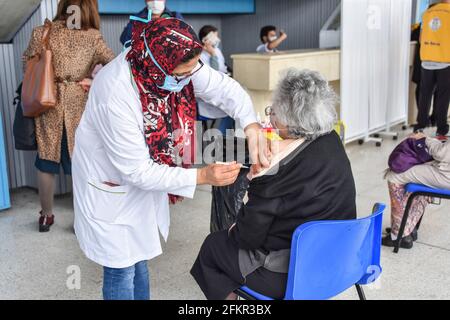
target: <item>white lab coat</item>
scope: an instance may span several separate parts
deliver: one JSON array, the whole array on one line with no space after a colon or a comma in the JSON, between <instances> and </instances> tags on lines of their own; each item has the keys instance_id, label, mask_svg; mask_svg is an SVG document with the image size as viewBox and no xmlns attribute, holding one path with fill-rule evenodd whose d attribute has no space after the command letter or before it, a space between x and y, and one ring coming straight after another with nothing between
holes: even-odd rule
<instances>
[{"instance_id":1,"label":"white lab coat","mask_svg":"<svg viewBox=\"0 0 450 320\"><path fill-rule=\"evenodd\" d=\"M131 266L140 261L152 259L162 253L158 229L165 240L168 238L170 222L168 193L190 198L194 196L196 185L197 169L172 168L156 164L151 160L144 136L142 107L137 91L133 85L128 63L124 58L129 49L102 69L94 81L84 113L76 133L75 147L72 164L74 194L75 230L81 249L89 259L103 266L114 268L123 268ZM250 98L238 84L227 76L204 66L193 78L196 96L219 107L231 116L239 120L243 127L257 121ZM120 186L114 188L103 183L110 182Z\"/></svg>"},{"instance_id":2,"label":"white lab coat","mask_svg":"<svg viewBox=\"0 0 450 320\"><path fill-rule=\"evenodd\" d=\"M199 115L200 115L209 119L221 119L227 117L227 114L222 110L202 100L201 98L197 97ZM222 73L227 74L228 71L225 63L225 59L222 52L219 48L216 48L216 54L218 59L219 67L218 71ZM207 51L203 50L201 57L202 62L206 65L210 66L211 55Z\"/></svg>"}]
</instances>

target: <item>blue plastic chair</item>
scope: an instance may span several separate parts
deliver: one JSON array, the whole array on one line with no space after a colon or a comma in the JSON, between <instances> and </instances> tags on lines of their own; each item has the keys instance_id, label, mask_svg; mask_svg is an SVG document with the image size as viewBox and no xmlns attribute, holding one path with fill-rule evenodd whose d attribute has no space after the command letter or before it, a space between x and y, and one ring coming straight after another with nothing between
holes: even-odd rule
<instances>
[{"instance_id":1,"label":"blue plastic chair","mask_svg":"<svg viewBox=\"0 0 450 320\"><path fill-rule=\"evenodd\" d=\"M378 203L374 208L373 215L365 219L344 221L323 221L307 223L299 227L295 232L293 237L287 287L285 300L325 300L336 296L353 286L355 286L361 300L366 300L365 295L361 285L366 285L375 282L381 274L382 270L380 262L383 212L387 206ZM275 300L258 293L247 287L243 287L235 292L241 297L248 300Z\"/></svg>"},{"instance_id":2,"label":"blue plastic chair","mask_svg":"<svg viewBox=\"0 0 450 320\"><path fill-rule=\"evenodd\" d=\"M410 212L413 202L416 198L420 196L424 196L441 199L445 199L450 200L450 190L434 189L423 185L415 184L408 184L406 187L406 192L411 193L410 197L405 208L405 213L404 213L398 236L394 250L394 253L398 253L400 248L401 243L404 233L409 216ZM419 229L423 218L423 216L416 227L418 231Z\"/></svg>"}]
</instances>

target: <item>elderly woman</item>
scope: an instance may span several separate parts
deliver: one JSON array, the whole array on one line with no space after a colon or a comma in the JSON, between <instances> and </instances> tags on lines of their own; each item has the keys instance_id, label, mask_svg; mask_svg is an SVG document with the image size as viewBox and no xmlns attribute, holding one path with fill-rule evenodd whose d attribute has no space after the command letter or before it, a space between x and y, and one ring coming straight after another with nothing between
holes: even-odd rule
<instances>
[{"instance_id":1,"label":"elderly woman","mask_svg":"<svg viewBox=\"0 0 450 320\"><path fill-rule=\"evenodd\" d=\"M208 299L217 300L236 298L234 291L243 285L247 285L254 290L277 299L284 298L286 285L292 235L299 226L307 222L318 220L348 220L356 218L355 185L349 160L340 139L333 129L336 118L335 106L337 97L322 76L315 72L291 69L280 83L275 94L273 107L268 109L273 127L279 130L279 134L283 140L280 144L277 153L273 154L271 167L258 175L249 177L248 200L239 213L236 224L227 231L214 233L208 236L203 245L191 273ZM272 262L265 265L264 260Z\"/></svg>"},{"instance_id":2,"label":"elderly woman","mask_svg":"<svg viewBox=\"0 0 450 320\"><path fill-rule=\"evenodd\" d=\"M422 133L416 133L410 137L420 140L426 138L425 142L427 146L428 150L434 161L421 165L415 166L403 173L399 174L389 171L386 176L391 200L391 228L387 229L388 234L382 239L382 244L387 247L394 247L398 238L398 234L408 200L411 195L405 190L406 185L412 183L425 185L432 188L450 190L450 140L444 143L436 138L431 138ZM409 216L401 243L401 247L405 249L412 249L414 243L418 238L417 226L421 219L429 202L428 197L417 197L413 202L411 207Z\"/></svg>"}]
</instances>

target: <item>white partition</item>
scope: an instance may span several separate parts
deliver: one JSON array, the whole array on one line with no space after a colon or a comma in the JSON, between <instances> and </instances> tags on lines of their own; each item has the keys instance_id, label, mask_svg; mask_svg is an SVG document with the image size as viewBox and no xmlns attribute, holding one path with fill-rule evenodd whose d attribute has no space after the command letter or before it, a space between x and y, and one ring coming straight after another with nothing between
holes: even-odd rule
<instances>
[{"instance_id":1,"label":"white partition","mask_svg":"<svg viewBox=\"0 0 450 320\"><path fill-rule=\"evenodd\" d=\"M347 124L346 135L346 139L350 141L363 136L367 130L369 121L369 87L367 84L367 80L369 72L368 65L368 41L367 18L368 0L343 0L342 5L342 16L341 27L342 31L341 42L341 119Z\"/></svg>"},{"instance_id":2,"label":"white partition","mask_svg":"<svg viewBox=\"0 0 450 320\"><path fill-rule=\"evenodd\" d=\"M397 58L390 62L389 69L390 80L389 85L390 93L389 91L388 110L390 110L389 119L394 123L404 121L408 114L409 92L409 75L410 69L409 64L411 51L410 46L411 29L410 29L412 10L412 1L409 0L391 1L391 26L398 26L390 29L390 42L399 45L390 46L390 55Z\"/></svg>"},{"instance_id":3,"label":"white partition","mask_svg":"<svg viewBox=\"0 0 450 320\"><path fill-rule=\"evenodd\" d=\"M346 137L348 142L367 137L373 133L389 130L391 125L406 121L407 114L408 96L410 28L412 0L343 0L342 7L341 102L341 118L347 125Z\"/></svg>"}]
</instances>

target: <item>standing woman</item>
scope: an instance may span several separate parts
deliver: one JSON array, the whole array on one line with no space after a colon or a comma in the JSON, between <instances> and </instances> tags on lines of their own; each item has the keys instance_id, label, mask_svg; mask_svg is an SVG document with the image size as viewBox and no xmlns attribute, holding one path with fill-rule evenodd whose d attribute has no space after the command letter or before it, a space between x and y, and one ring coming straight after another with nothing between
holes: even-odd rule
<instances>
[{"instance_id":1,"label":"standing woman","mask_svg":"<svg viewBox=\"0 0 450 320\"><path fill-rule=\"evenodd\" d=\"M89 85L89 80L96 65L105 65L114 58L114 53L107 46L100 33L100 19L97 0L59 0L57 16L52 24L49 39L49 45L53 55L53 64L57 89L57 103L56 107L35 118L38 153L35 165L38 170L38 184L41 207L39 222L39 232L48 232L54 223L53 200L54 200L55 174L59 174L61 165L66 175L71 175L71 158L74 145L75 133L84 110L88 95L86 90ZM33 30L31 40L28 47L23 56L25 65L32 58L41 52L44 27L40 26ZM79 6L81 15L81 29L69 29L66 20L71 16L67 13L69 6Z\"/></svg>"},{"instance_id":2,"label":"standing woman","mask_svg":"<svg viewBox=\"0 0 450 320\"><path fill-rule=\"evenodd\" d=\"M203 45L203 50L201 57L202 62L208 65L215 70L228 75L228 68L225 62L225 58L219 46L221 41L219 37L219 31L215 26L207 25L202 27L199 33L199 38ZM203 121L203 127L205 132L208 128L208 121L213 121L213 127L217 127L221 131L224 136L226 136L226 129L234 129L234 120L221 110L202 101L203 100L198 99L198 115L200 120Z\"/></svg>"},{"instance_id":3,"label":"standing woman","mask_svg":"<svg viewBox=\"0 0 450 320\"><path fill-rule=\"evenodd\" d=\"M73 166L75 221L75 230L81 248L89 259L102 266L104 270L103 297L109 300L146 300L150 297L147 261L154 258L162 253L159 233L167 240L170 226L169 203L180 201L184 197L193 198L197 185L207 184L221 186L232 184L238 176L241 164L213 165L200 169L189 169L191 158L187 150L191 150L196 112L196 96L220 108L239 121L249 137L249 148L255 162L268 165L263 152L259 158L257 134L260 130L250 98L237 82L199 62L202 46L193 29L184 22L174 18L156 20L148 24L135 22L131 46L103 69L97 76L90 91L86 109L77 132Z\"/></svg>"}]
</instances>

